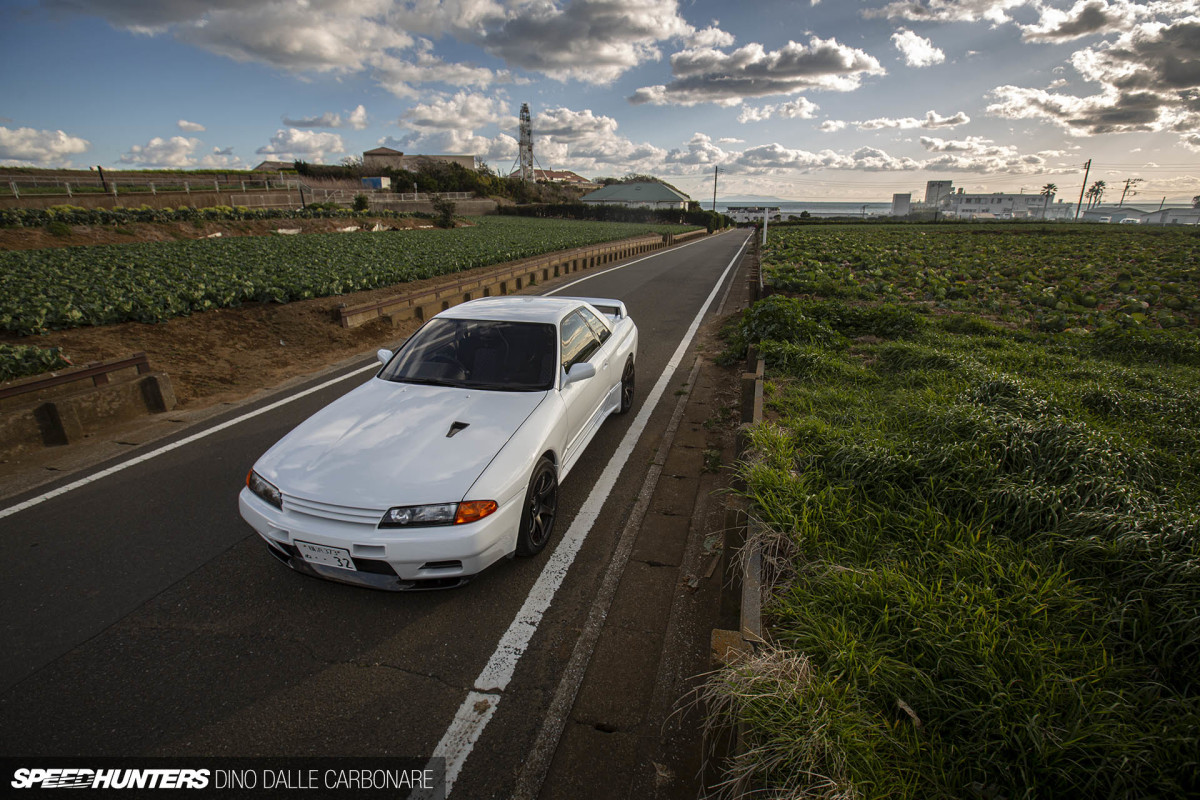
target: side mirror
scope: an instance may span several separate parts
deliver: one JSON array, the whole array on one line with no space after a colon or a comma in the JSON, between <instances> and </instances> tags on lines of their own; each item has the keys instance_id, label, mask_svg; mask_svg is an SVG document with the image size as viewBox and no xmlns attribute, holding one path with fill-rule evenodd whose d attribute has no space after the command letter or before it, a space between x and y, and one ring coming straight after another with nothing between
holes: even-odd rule
<instances>
[{"instance_id":1,"label":"side mirror","mask_svg":"<svg viewBox=\"0 0 1200 800\"><path fill-rule=\"evenodd\" d=\"M571 367L562 383L563 388L573 383L592 378L596 376L596 370L593 364L585 362L575 364Z\"/></svg>"},{"instance_id":2,"label":"side mirror","mask_svg":"<svg viewBox=\"0 0 1200 800\"><path fill-rule=\"evenodd\" d=\"M389 362L393 355L393 351L386 349L379 349L376 354L379 361L382 365L386 365Z\"/></svg>"}]
</instances>

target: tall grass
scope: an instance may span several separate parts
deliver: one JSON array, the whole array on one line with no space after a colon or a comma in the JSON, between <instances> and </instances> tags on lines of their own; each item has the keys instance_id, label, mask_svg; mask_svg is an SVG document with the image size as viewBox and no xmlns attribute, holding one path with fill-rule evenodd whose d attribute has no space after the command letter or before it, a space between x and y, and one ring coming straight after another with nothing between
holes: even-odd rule
<instances>
[{"instance_id":1,"label":"tall grass","mask_svg":"<svg viewBox=\"0 0 1200 800\"><path fill-rule=\"evenodd\" d=\"M773 650L712 680L711 700L743 723L750 747L731 777L738 787L769 789L768 797L1179 797L1200 794L1200 370L1187 342L1171 334L1025 334L970 317L939 324L888 325L903 315L884 307L849 322L839 305L810 301L800 313L838 335L758 343L769 364L771 422L753 430L753 455L740 468L756 513L791 553L791 565L766 604ZM779 664L804 661L804 680L785 687ZM749 313L732 346L755 342Z\"/></svg>"}]
</instances>

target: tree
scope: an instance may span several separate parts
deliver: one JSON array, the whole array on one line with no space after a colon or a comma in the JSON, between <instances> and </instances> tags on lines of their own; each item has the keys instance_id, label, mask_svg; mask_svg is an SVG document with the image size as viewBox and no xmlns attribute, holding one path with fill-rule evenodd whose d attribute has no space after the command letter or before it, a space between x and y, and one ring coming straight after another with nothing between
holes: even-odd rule
<instances>
[{"instance_id":1,"label":"tree","mask_svg":"<svg viewBox=\"0 0 1200 800\"><path fill-rule=\"evenodd\" d=\"M1040 193L1045 199L1043 209L1043 219L1045 219L1048 206L1048 204L1058 189L1057 185L1053 183L1047 183L1042 188Z\"/></svg>"},{"instance_id":2,"label":"tree","mask_svg":"<svg viewBox=\"0 0 1200 800\"><path fill-rule=\"evenodd\" d=\"M1192 199L1193 208L1200 208L1200 195L1195 195Z\"/></svg>"},{"instance_id":3,"label":"tree","mask_svg":"<svg viewBox=\"0 0 1200 800\"><path fill-rule=\"evenodd\" d=\"M1088 209L1101 204L1104 192L1107 185L1104 180L1096 180L1089 188L1086 194L1089 200Z\"/></svg>"},{"instance_id":4,"label":"tree","mask_svg":"<svg viewBox=\"0 0 1200 800\"><path fill-rule=\"evenodd\" d=\"M439 195L434 195L432 202L432 206L435 217L435 225L440 228L453 228L455 225L454 220L454 216L456 209L456 204L452 201Z\"/></svg>"}]
</instances>

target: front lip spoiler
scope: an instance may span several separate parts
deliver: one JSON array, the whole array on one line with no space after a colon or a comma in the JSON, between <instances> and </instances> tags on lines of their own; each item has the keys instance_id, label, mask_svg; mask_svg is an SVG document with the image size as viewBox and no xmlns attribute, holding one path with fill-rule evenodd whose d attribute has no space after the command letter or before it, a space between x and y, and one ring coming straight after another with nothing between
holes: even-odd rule
<instances>
[{"instance_id":1,"label":"front lip spoiler","mask_svg":"<svg viewBox=\"0 0 1200 800\"><path fill-rule=\"evenodd\" d=\"M269 541L267 549L274 557L295 571L313 577L385 591L399 592L408 591L427 591L457 588L469 582L472 576L402 580L386 562L370 559L354 559L358 570L354 571L312 563L300 557L292 545ZM369 571L373 569L387 571Z\"/></svg>"}]
</instances>

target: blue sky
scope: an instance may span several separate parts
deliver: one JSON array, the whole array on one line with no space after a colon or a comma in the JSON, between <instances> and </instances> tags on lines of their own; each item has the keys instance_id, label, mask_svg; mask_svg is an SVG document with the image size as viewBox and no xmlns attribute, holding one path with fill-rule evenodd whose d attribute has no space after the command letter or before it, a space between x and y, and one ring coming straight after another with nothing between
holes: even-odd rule
<instances>
[{"instance_id":1,"label":"blue sky","mask_svg":"<svg viewBox=\"0 0 1200 800\"><path fill-rule=\"evenodd\" d=\"M1052 181L1066 198L1077 195L1086 159L1094 161L1090 181L1106 180L1113 201L1126 178L1139 178L1137 202L1183 202L1200 193L1200 0L745 0L741 2L647 0L1 0L0 45L7 80L0 98L0 164L150 168L248 167L268 159L333 163L382 144L410 153L473 153L505 173L516 159L517 113L525 101L534 113L535 155L541 167L573 170L587 177L643 172L661 175L697 199L712 198L713 167L721 167L719 195L773 196L793 200L888 200L895 191L923 195L926 180L949 179L970 191L1036 191Z\"/></svg>"}]
</instances>

